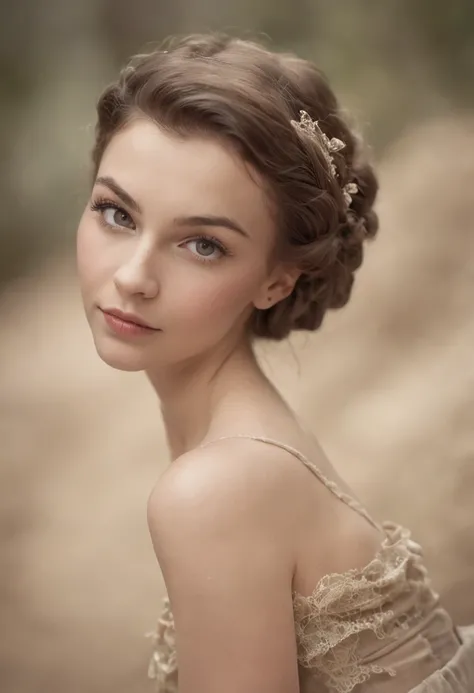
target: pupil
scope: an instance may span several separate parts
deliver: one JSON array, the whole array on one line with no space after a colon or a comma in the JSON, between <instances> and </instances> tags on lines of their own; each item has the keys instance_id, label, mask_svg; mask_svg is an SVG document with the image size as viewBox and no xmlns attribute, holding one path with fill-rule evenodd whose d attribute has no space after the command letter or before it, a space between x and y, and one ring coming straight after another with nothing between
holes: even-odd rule
<instances>
[{"instance_id":1,"label":"pupil","mask_svg":"<svg viewBox=\"0 0 474 693\"><path fill-rule=\"evenodd\" d=\"M122 211L118 210L115 213L115 219L116 223L126 223L128 219L128 215Z\"/></svg>"},{"instance_id":2,"label":"pupil","mask_svg":"<svg viewBox=\"0 0 474 693\"><path fill-rule=\"evenodd\" d=\"M199 241L200 250L204 252L200 253L206 255L212 254L213 249L213 245L210 242L202 240L204 241Z\"/></svg>"}]
</instances>

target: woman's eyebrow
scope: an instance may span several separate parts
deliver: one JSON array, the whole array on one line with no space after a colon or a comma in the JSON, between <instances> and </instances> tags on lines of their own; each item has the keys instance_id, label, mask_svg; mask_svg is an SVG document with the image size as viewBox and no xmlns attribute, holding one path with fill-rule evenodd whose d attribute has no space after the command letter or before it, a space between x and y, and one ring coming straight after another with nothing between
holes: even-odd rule
<instances>
[{"instance_id":1,"label":"woman's eyebrow","mask_svg":"<svg viewBox=\"0 0 474 693\"><path fill-rule=\"evenodd\" d=\"M127 193L115 180L115 179L109 176L100 176L96 178L95 184L101 184L109 188L113 192L127 205L134 211L141 215L142 211L139 205L132 196Z\"/></svg>"},{"instance_id":2,"label":"woman's eyebrow","mask_svg":"<svg viewBox=\"0 0 474 693\"><path fill-rule=\"evenodd\" d=\"M174 224L181 226L196 226L219 227L226 228L235 231L245 237L249 238L249 234L234 220L225 216L206 215L202 216L179 217L174 219Z\"/></svg>"},{"instance_id":3,"label":"woman's eyebrow","mask_svg":"<svg viewBox=\"0 0 474 693\"><path fill-rule=\"evenodd\" d=\"M179 217L174 219L175 224L181 226L189 226L196 227L200 226L228 228L248 238L249 234L234 220L226 216L206 215L197 215L199 216ZM95 183L104 185L120 198L126 205L139 214L143 214L141 208L134 198L125 191L112 176L100 176L96 178Z\"/></svg>"}]
</instances>

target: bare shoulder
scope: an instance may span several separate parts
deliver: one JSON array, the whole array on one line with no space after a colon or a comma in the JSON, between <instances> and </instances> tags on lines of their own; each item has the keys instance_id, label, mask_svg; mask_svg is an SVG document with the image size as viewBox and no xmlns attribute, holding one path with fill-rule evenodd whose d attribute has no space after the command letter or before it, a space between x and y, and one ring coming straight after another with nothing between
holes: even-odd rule
<instances>
[{"instance_id":1,"label":"bare shoulder","mask_svg":"<svg viewBox=\"0 0 474 693\"><path fill-rule=\"evenodd\" d=\"M185 525L190 524L189 530L205 532L219 525L221 529L247 532L250 526L254 530L267 528L274 532L280 522L284 525L287 532L292 519L296 519L291 507L295 504L297 487L302 479L294 472L298 462L285 451L268 445L258 444L248 439L232 439L190 451L174 461L159 479L149 498L148 507L148 521L152 535L173 534L185 530Z\"/></svg>"}]
</instances>

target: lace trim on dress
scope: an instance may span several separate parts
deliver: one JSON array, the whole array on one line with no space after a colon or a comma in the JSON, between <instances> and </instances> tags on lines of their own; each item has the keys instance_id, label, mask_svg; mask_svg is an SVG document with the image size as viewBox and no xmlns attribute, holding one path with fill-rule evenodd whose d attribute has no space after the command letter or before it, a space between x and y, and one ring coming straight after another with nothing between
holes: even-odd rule
<instances>
[{"instance_id":1,"label":"lace trim on dress","mask_svg":"<svg viewBox=\"0 0 474 693\"><path fill-rule=\"evenodd\" d=\"M148 673L148 678L156 680L158 693L177 693L178 689L178 675L176 649L174 622L168 597L163 598L163 609L160 617L158 621L156 632L148 635L153 638L154 643L153 648L153 653L149 664Z\"/></svg>"},{"instance_id":2,"label":"lace trim on dress","mask_svg":"<svg viewBox=\"0 0 474 693\"><path fill-rule=\"evenodd\" d=\"M425 616L438 597L429 588L425 569L421 563L421 547L410 539L410 532L392 523L384 523L386 538L375 558L364 569L353 569L343 573L330 574L322 578L310 596L294 595L295 626L298 645L298 660L301 666L314 670L316 676L321 679L329 691L337 693L350 693L357 685L366 681L374 674L396 675L392 669L365 662L360 649L361 637L370 637L370 633L380 640L394 636L402 630L407 630ZM399 614L386 606L403 604Z\"/></svg>"}]
</instances>

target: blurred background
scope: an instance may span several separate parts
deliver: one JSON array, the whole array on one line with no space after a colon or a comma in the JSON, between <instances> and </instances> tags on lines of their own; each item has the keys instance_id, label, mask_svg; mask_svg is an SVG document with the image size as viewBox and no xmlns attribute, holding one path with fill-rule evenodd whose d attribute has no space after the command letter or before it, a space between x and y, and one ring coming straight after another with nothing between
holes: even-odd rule
<instances>
[{"instance_id":1,"label":"blurred background","mask_svg":"<svg viewBox=\"0 0 474 693\"><path fill-rule=\"evenodd\" d=\"M269 44L313 59L329 75L339 96L371 143L381 179L379 239L369 248L350 307L330 317L319 334L294 336L285 345L261 345L260 356L267 371L323 443L334 462L375 514L408 524L424 547L434 585L459 624L474 622L474 171L474 4L469 0L337 0L241 0L237 4L200 0L82 0L76 3L56 0L20 0L1 7L0 38L1 155L0 284L0 684L1 693L143 693L154 690L145 673L151 644L143 635L154 628L163 588L146 527L146 500L167 459L158 405L143 376L112 372L96 357L80 306L73 259L75 229L88 193L95 100L129 54L143 51L172 34L221 29L241 36L262 37Z\"/></svg>"}]
</instances>

